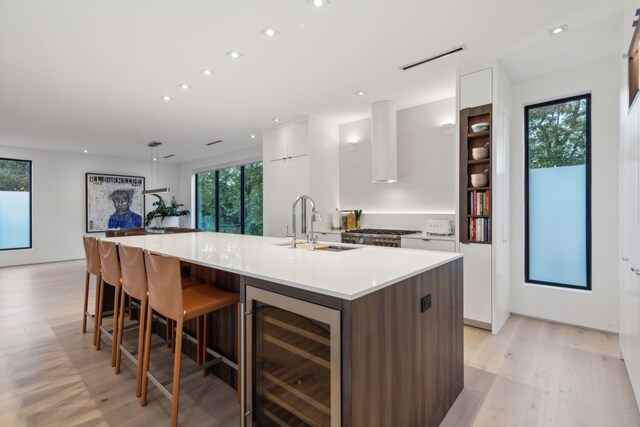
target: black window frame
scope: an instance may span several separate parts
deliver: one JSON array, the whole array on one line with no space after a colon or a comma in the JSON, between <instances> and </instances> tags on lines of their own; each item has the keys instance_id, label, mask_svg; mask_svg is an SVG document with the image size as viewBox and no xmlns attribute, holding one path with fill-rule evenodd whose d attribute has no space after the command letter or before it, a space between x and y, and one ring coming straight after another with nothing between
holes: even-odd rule
<instances>
[{"instance_id":1,"label":"black window frame","mask_svg":"<svg viewBox=\"0 0 640 427\"><path fill-rule=\"evenodd\" d=\"M550 286L554 287L592 291L592 205L591 201L592 185L592 143L591 138L592 112L592 99L590 93L561 98L535 104L525 106L524 113L524 167L525 171L524 176L525 183L524 187L525 209L525 283L530 284ZM529 237L529 111L533 109L575 101L586 100L586 140L585 144L586 152L586 157L585 161L586 173L585 187L586 195L586 278L586 286L566 284L530 279Z\"/></svg>"},{"instance_id":2,"label":"black window frame","mask_svg":"<svg viewBox=\"0 0 640 427\"><path fill-rule=\"evenodd\" d=\"M0 248L0 252L9 251L25 250L29 250L33 249L33 161L31 160L20 159L0 157L0 161L10 161L23 162L28 163L29 167L29 247L9 248Z\"/></svg>"},{"instance_id":3,"label":"black window frame","mask_svg":"<svg viewBox=\"0 0 640 427\"><path fill-rule=\"evenodd\" d=\"M219 194L220 188L219 184L220 176L220 169L215 169L217 170L204 171L195 174L195 183L196 187L195 196L195 220L196 228L199 223L199 219L200 213L198 208L199 206L199 193L197 187L199 182L198 177L199 173L211 172L215 172L215 200L216 198L215 207L215 232L219 232L220 226L220 199ZM245 167L251 165L264 162L260 161L257 161L251 163L235 166L228 166L231 167L240 167L240 184L241 188L240 207L240 223L240 234L244 235L246 231L246 208L245 210L246 202L245 179Z\"/></svg>"}]
</instances>

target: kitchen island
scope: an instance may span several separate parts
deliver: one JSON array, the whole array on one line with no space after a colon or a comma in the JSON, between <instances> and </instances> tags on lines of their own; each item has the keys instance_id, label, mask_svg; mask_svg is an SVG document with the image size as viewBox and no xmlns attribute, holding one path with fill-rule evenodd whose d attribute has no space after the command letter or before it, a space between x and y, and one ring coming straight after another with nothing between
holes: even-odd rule
<instances>
[{"instance_id":1,"label":"kitchen island","mask_svg":"<svg viewBox=\"0 0 640 427\"><path fill-rule=\"evenodd\" d=\"M143 248L160 254L178 257L193 274L221 287L239 292L244 308L242 335L246 349L246 379L243 394L247 425L264 425L423 426L438 425L463 388L462 258L461 254L336 244L327 249L312 251L290 248L284 239L202 232L181 234L135 236L106 239L114 242ZM232 360L237 360L236 341L237 314L229 310L211 318L213 350ZM215 373L231 384L235 383L234 373L220 369Z\"/></svg>"}]
</instances>

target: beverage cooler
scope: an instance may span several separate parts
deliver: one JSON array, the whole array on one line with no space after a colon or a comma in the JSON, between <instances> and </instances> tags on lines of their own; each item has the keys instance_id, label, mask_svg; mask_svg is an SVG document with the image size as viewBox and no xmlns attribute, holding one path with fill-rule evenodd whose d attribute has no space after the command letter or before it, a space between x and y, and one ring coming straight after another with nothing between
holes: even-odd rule
<instances>
[{"instance_id":1,"label":"beverage cooler","mask_svg":"<svg viewBox=\"0 0 640 427\"><path fill-rule=\"evenodd\" d=\"M243 425L254 427L307 426L341 426L341 355L340 342L341 328L339 311L253 287L247 285L245 312L246 347L244 352L246 360L245 375L246 393L243 397Z\"/></svg>"}]
</instances>

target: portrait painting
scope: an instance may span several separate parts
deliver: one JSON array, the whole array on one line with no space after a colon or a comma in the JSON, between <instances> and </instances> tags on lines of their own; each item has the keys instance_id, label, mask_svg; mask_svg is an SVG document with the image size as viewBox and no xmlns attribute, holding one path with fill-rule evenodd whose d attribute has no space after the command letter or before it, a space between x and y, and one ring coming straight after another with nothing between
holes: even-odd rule
<instances>
[{"instance_id":1,"label":"portrait painting","mask_svg":"<svg viewBox=\"0 0 640 427\"><path fill-rule=\"evenodd\" d=\"M119 229L143 227L144 201L145 177L90 173L86 173L86 233L102 232L108 229Z\"/></svg>"}]
</instances>

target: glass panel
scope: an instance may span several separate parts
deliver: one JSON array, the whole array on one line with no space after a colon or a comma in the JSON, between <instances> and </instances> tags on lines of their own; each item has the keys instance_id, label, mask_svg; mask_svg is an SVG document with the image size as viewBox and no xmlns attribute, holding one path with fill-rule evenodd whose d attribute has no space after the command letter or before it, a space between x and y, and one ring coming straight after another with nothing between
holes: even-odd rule
<instances>
[{"instance_id":1,"label":"glass panel","mask_svg":"<svg viewBox=\"0 0 640 427\"><path fill-rule=\"evenodd\" d=\"M256 235L263 235L263 167L262 163L257 163L245 166L245 234Z\"/></svg>"},{"instance_id":2,"label":"glass panel","mask_svg":"<svg viewBox=\"0 0 640 427\"><path fill-rule=\"evenodd\" d=\"M206 231L215 231L216 203L216 175L215 171L199 173L196 176L196 193L197 202L196 227Z\"/></svg>"},{"instance_id":3,"label":"glass panel","mask_svg":"<svg viewBox=\"0 0 640 427\"><path fill-rule=\"evenodd\" d=\"M588 205L587 201L588 97L582 97L547 105L535 106L527 108L528 132L527 137L528 161L528 210L527 214L528 232L528 281L588 288L587 260L588 250L587 231Z\"/></svg>"},{"instance_id":4,"label":"glass panel","mask_svg":"<svg viewBox=\"0 0 640 427\"><path fill-rule=\"evenodd\" d=\"M254 378L256 425L269 427L286 425L307 426L329 426L331 422L330 363L330 325L278 308L257 302L256 301L254 323L255 374Z\"/></svg>"},{"instance_id":5,"label":"glass panel","mask_svg":"<svg viewBox=\"0 0 640 427\"><path fill-rule=\"evenodd\" d=\"M31 161L0 159L0 250L31 248Z\"/></svg>"},{"instance_id":6,"label":"glass panel","mask_svg":"<svg viewBox=\"0 0 640 427\"><path fill-rule=\"evenodd\" d=\"M241 234L241 167L233 167L225 169L219 171L219 232L232 233Z\"/></svg>"}]
</instances>

